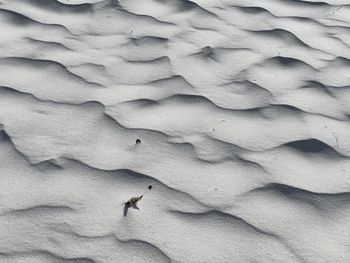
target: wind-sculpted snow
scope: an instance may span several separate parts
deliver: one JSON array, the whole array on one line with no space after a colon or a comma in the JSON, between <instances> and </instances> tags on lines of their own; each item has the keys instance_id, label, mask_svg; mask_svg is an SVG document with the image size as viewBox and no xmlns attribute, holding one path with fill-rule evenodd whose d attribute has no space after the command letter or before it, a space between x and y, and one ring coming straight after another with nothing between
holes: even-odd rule
<instances>
[{"instance_id":1,"label":"wind-sculpted snow","mask_svg":"<svg viewBox=\"0 0 350 263\"><path fill-rule=\"evenodd\" d=\"M350 175L350 77L350 2L346 0L217 0L0 0L0 262L110 263L115 262L273 262L347 263L350 256ZM132 206L124 216L124 204L130 197L142 195L136 210Z\"/></svg>"}]
</instances>

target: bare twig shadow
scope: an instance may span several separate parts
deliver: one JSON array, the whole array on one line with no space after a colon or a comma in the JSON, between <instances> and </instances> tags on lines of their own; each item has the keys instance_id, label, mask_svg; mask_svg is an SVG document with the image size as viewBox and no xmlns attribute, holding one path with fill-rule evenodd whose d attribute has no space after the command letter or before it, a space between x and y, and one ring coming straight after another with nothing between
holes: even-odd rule
<instances>
[{"instance_id":1,"label":"bare twig shadow","mask_svg":"<svg viewBox=\"0 0 350 263\"><path fill-rule=\"evenodd\" d=\"M136 204L131 204L128 202L127 201L124 205L123 213L124 211L124 217L126 217L128 212L129 207L130 208L133 208L139 210L139 209Z\"/></svg>"},{"instance_id":2,"label":"bare twig shadow","mask_svg":"<svg viewBox=\"0 0 350 263\"><path fill-rule=\"evenodd\" d=\"M124 217L128 216L127 215L128 210L130 206L129 204L125 204L124 207Z\"/></svg>"}]
</instances>

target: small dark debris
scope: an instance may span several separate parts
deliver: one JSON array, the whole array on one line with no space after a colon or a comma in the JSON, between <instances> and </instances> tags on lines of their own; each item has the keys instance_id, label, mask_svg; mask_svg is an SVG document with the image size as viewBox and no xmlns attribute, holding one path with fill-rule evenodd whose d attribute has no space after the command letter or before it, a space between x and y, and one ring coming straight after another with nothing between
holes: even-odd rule
<instances>
[{"instance_id":1,"label":"small dark debris","mask_svg":"<svg viewBox=\"0 0 350 263\"><path fill-rule=\"evenodd\" d=\"M152 185L149 185L148 188L150 191L152 189Z\"/></svg>"},{"instance_id":2,"label":"small dark debris","mask_svg":"<svg viewBox=\"0 0 350 263\"><path fill-rule=\"evenodd\" d=\"M140 138L139 140L138 138L136 141L136 144L140 144L141 142Z\"/></svg>"}]
</instances>

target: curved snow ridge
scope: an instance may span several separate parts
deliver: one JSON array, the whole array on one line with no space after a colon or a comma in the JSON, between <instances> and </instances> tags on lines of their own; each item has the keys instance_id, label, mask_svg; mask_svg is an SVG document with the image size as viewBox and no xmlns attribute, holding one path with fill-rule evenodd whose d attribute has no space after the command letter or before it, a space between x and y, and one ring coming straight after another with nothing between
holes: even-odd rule
<instances>
[{"instance_id":1,"label":"curved snow ridge","mask_svg":"<svg viewBox=\"0 0 350 263\"><path fill-rule=\"evenodd\" d=\"M71 212L75 210L71 207L63 205L37 205L37 206L25 208L18 209L14 209L7 211L4 212L0 214L2 216L19 216L23 215L24 216L28 216L31 214L41 215L45 215L54 213L58 213Z\"/></svg>"},{"instance_id":2,"label":"curved snow ridge","mask_svg":"<svg viewBox=\"0 0 350 263\"><path fill-rule=\"evenodd\" d=\"M94 260L89 258L71 257L66 257L58 255L49 251L41 250L31 250L33 251L18 252L4 253L0 255L0 257L10 263L15 262L19 262L23 260L32 260L39 263L49 262L70 263L94 263L98 262Z\"/></svg>"},{"instance_id":3,"label":"curved snow ridge","mask_svg":"<svg viewBox=\"0 0 350 263\"><path fill-rule=\"evenodd\" d=\"M245 194L235 208L227 211L229 213L238 215L247 222L266 232L272 233L279 238L281 242L297 253L298 257L303 261L316 258L320 260L327 255L337 261L341 262L345 262L347 245L340 242L349 233L346 229L343 234L342 231L348 227L347 216L349 209L348 201L349 197L349 192L327 193L313 192L289 185L272 183L260 188L255 189ZM326 250L310 256L309 251L314 250L313 246L322 247ZM302 249L299 245L300 240L308 240L312 241L312 245L305 245ZM305 231L315 233L309 237L305 237ZM303 222L297 226L293 223L296 220ZM327 237L327 244L323 242L322 237ZM335 230L339 235L336 237L333 236ZM286 228L285 225L292 224ZM322 228L322 232L317 231ZM293 210L293 214L289 213Z\"/></svg>"}]
</instances>

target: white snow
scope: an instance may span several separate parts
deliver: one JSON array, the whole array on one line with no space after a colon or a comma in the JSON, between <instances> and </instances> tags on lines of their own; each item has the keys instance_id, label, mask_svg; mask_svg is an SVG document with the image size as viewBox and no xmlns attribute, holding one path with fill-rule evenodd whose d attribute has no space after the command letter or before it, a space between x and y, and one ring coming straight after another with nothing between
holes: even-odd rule
<instances>
[{"instance_id":1,"label":"white snow","mask_svg":"<svg viewBox=\"0 0 350 263\"><path fill-rule=\"evenodd\" d=\"M220 263L273 262L348 263L350 256L350 121L350 1L343 0L151 0L0 0L0 263L84 263L147 262ZM123 202L144 194L136 209L129 208L125 217Z\"/></svg>"}]
</instances>

